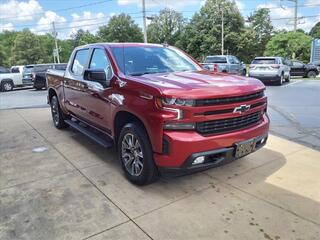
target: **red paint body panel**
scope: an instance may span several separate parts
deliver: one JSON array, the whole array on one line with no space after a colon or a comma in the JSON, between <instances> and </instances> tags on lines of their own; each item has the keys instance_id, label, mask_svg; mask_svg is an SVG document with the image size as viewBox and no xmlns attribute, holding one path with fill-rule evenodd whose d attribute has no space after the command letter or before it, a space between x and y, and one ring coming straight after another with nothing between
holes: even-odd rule
<instances>
[{"instance_id":1,"label":"red paint body panel","mask_svg":"<svg viewBox=\"0 0 320 240\"><path fill-rule=\"evenodd\" d=\"M269 127L269 120L266 115L267 100L265 96L258 99L237 103L187 107L183 106L175 106L174 108L182 110L184 117L180 120L175 119L176 113L159 107L156 103L156 98L163 98L204 99L223 98L241 96L263 91L265 87L261 81L255 79L203 70L198 63L193 60L199 71L187 72L179 72L163 74L151 74L139 76L125 76L120 70L111 51L111 47L144 46L146 44L134 43L116 43L112 44L95 44L77 48L72 55L64 76L47 73L49 91L55 91L63 111L71 114L108 134L115 139L116 135L114 119L119 112L128 112L139 118L146 128L154 153L156 165L163 167L180 167L190 154L232 146L238 142L267 134ZM242 115L246 115L255 112L261 112L261 121L257 124L248 128L222 134L205 136L193 130L187 131L164 131L163 127L166 122L182 122L193 123L238 117L238 113L231 112L218 114L205 114L205 112L227 109L233 109L242 104L252 105L258 103L263 104L250 110ZM70 71L72 61L76 50L83 48L103 48L110 60L114 75L111 81L110 87L100 92L88 89L86 81L72 75ZM163 140L164 136L169 141L170 151L168 155L163 154ZM113 96L121 96L124 101L114 101ZM119 80L126 83L124 87L119 87ZM148 45L148 47L164 47L161 45ZM147 99L141 96L152 96L152 99Z\"/></svg>"}]
</instances>

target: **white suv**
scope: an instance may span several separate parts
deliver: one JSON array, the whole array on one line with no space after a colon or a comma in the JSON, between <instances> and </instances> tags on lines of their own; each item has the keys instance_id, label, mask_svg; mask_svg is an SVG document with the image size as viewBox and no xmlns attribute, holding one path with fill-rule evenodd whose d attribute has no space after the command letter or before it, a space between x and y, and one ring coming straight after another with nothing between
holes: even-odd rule
<instances>
[{"instance_id":1,"label":"white suv","mask_svg":"<svg viewBox=\"0 0 320 240\"><path fill-rule=\"evenodd\" d=\"M262 81L263 82L275 82L279 85L282 85L284 81L289 82L290 80L290 67L288 63L284 58L280 57L256 57L252 62L250 65L249 73L249 77L253 77L258 79Z\"/></svg>"}]
</instances>

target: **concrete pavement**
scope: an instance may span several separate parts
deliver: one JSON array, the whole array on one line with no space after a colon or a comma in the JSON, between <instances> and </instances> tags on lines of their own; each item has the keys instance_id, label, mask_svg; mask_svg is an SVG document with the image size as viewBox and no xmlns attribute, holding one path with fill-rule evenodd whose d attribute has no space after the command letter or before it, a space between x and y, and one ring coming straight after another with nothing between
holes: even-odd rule
<instances>
[{"instance_id":1,"label":"concrete pavement","mask_svg":"<svg viewBox=\"0 0 320 240\"><path fill-rule=\"evenodd\" d=\"M141 239L295 239L320 240L320 163L320 152L300 144L272 135L266 147L244 158L227 165L196 174L172 179L163 179L151 185L140 187L130 184L124 177L115 152L111 150L106 150L71 129L60 131L54 128L48 108L5 110L0 111L0 239Z\"/></svg>"}]
</instances>

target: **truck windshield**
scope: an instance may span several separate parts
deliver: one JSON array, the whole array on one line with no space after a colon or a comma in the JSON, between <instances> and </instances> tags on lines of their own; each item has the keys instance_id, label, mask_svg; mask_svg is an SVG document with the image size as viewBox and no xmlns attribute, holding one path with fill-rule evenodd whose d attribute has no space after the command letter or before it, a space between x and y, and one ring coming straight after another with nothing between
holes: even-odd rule
<instances>
[{"instance_id":1,"label":"truck windshield","mask_svg":"<svg viewBox=\"0 0 320 240\"><path fill-rule=\"evenodd\" d=\"M227 63L227 61L226 57L218 56L208 56L210 57L206 57L205 62L206 63Z\"/></svg>"},{"instance_id":2,"label":"truck windshield","mask_svg":"<svg viewBox=\"0 0 320 240\"><path fill-rule=\"evenodd\" d=\"M163 73L185 71L194 71L202 69L194 63L190 58L181 52L172 48L164 47L129 46L125 46L123 47L111 47L114 56L116 60L118 66L122 72L126 75L138 76L140 75L156 73Z\"/></svg>"}]
</instances>

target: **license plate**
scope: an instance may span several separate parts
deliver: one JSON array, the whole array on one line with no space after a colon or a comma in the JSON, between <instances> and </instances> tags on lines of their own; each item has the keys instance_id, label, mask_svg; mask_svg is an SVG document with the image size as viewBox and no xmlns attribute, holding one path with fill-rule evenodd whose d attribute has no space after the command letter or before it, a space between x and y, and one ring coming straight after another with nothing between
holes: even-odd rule
<instances>
[{"instance_id":1,"label":"license plate","mask_svg":"<svg viewBox=\"0 0 320 240\"><path fill-rule=\"evenodd\" d=\"M236 146L235 157L238 158L242 157L254 151L256 143L254 139L250 139L242 142L236 143Z\"/></svg>"}]
</instances>

